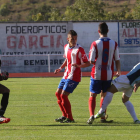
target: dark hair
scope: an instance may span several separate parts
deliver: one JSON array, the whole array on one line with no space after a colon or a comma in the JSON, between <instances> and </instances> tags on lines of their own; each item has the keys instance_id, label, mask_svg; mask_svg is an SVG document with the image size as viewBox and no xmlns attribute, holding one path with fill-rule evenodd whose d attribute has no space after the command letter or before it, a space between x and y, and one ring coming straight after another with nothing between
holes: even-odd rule
<instances>
[{"instance_id":1,"label":"dark hair","mask_svg":"<svg viewBox=\"0 0 140 140\"><path fill-rule=\"evenodd\" d=\"M99 24L99 28L98 28L100 32L100 33L104 35L105 34L107 34L108 30L108 25L104 22L103 22Z\"/></svg>"},{"instance_id":2,"label":"dark hair","mask_svg":"<svg viewBox=\"0 0 140 140\"><path fill-rule=\"evenodd\" d=\"M74 30L70 30L68 33L68 35L75 36L77 36L77 34Z\"/></svg>"}]
</instances>

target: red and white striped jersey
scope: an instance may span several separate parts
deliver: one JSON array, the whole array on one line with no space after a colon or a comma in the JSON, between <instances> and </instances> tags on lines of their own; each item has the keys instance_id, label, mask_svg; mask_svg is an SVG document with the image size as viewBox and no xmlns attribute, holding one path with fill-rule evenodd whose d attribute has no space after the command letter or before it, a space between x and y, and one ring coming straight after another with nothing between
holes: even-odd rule
<instances>
[{"instance_id":1,"label":"red and white striped jersey","mask_svg":"<svg viewBox=\"0 0 140 140\"><path fill-rule=\"evenodd\" d=\"M66 44L64 47L64 56L67 60L67 67L64 73L63 79L70 79L74 81L79 82L81 81L81 68L78 68L74 66L71 65L75 63L78 64L79 64L79 65L88 61L88 59L85 52L83 48L78 44L74 47L72 48L69 47L69 44Z\"/></svg>"},{"instance_id":2,"label":"red and white striped jersey","mask_svg":"<svg viewBox=\"0 0 140 140\"><path fill-rule=\"evenodd\" d=\"M92 43L90 49L89 56L89 60L91 61L95 61L95 63L92 68L91 75L93 79L100 80L111 80L113 76L114 72L114 61L118 60L120 59L118 47L117 43L109 38L105 37L101 38L100 38Z\"/></svg>"}]
</instances>

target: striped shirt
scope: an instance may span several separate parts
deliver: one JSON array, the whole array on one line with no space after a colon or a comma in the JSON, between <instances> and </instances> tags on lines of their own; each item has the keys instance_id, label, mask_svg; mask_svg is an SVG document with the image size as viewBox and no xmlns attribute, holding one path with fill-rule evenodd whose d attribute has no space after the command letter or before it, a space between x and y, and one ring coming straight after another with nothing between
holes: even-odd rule
<instances>
[{"instance_id":1,"label":"striped shirt","mask_svg":"<svg viewBox=\"0 0 140 140\"><path fill-rule=\"evenodd\" d=\"M75 63L79 65L84 63L88 61L88 59L83 48L78 44L74 47L72 48L69 47L69 44L66 44L64 47L64 56L67 60L67 67L64 73L63 79L70 79L74 81L79 82L81 81L81 68L79 68L71 65Z\"/></svg>"},{"instance_id":2,"label":"striped shirt","mask_svg":"<svg viewBox=\"0 0 140 140\"><path fill-rule=\"evenodd\" d=\"M140 63L139 63L137 64L136 64L128 74L125 75L128 77L128 78L130 82L130 85L133 86L135 86L133 85L140 82Z\"/></svg>"},{"instance_id":3,"label":"striped shirt","mask_svg":"<svg viewBox=\"0 0 140 140\"><path fill-rule=\"evenodd\" d=\"M98 80L111 80L113 76L114 72L114 61L118 60L120 59L119 54L118 46L116 42L107 37L103 37L101 38L100 38L92 43L90 49L89 55L89 59L90 61L94 61L95 63L92 68L91 75L92 78Z\"/></svg>"}]
</instances>

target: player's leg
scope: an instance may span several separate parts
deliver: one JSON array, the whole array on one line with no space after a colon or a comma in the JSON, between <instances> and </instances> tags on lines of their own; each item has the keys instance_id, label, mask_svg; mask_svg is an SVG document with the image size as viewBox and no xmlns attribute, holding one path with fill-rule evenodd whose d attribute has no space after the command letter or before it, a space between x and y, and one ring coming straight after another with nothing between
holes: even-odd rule
<instances>
[{"instance_id":1,"label":"player's leg","mask_svg":"<svg viewBox=\"0 0 140 140\"><path fill-rule=\"evenodd\" d=\"M106 94L106 91L104 94L103 91L101 91L100 96L101 96L100 101L100 109L102 107L103 101ZM104 123L109 121L106 121L107 117L108 119L108 115L101 117L101 122ZM106 113L107 108L105 111L105 115ZM108 122L112 122L113 121L111 121Z\"/></svg>"},{"instance_id":2,"label":"player's leg","mask_svg":"<svg viewBox=\"0 0 140 140\"><path fill-rule=\"evenodd\" d=\"M1 103L0 112L0 124L3 123L8 123L10 120L10 118L6 118L5 119L4 114L8 105L9 97L10 90L6 87L4 85L0 84L0 92L2 95Z\"/></svg>"},{"instance_id":3,"label":"player's leg","mask_svg":"<svg viewBox=\"0 0 140 140\"><path fill-rule=\"evenodd\" d=\"M62 90L66 80L65 79L61 79L60 84L59 82L58 88L55 94L57 98L57 102L59 106L61 111L62 111L62 116L54 120L57 122L61 122L65 120L67 116L67 115L64 108L62 104L61 93L62 95Z\"/></svg>"},{"instance_id":4,"label":"player's leg","mask_svg":"<svg viewBox=\"0 0 140 140\"><path fill-rule=\"evenodd\" d=\"M129 81L126 75L122 75L118 77L112 81L112 84L109 89L108 89L102 105L102 107L99 111L95 116L95 118L100 118L98 117L104 116L105 112L104 114L105 110L112 100L113 94L119 91L124 91L124 89L128 89L126 88L130 87Z\"/></svg>"},{"instance_id":5,"label":"player's leg","mask_svg":"<svg viewBox=\"0 0 140 140\"><path fill-rule=\"evenodd\" d=\"M92 124L94 120L94 114L96 106L96 98L97 94L95 93L90 92L89 100L88 105L89 103L89 109L90 117L87 122L88 124Z\"/></svg>"},{"instance_id":6,"label":"player's leg","mask_svg":"<svg viewBox=\"0 0 140 140\"><path fill-rule=\"evenodd\" d=\"M108 89L111 85L111 81L113 80L110 80L106 81L102 81L102 89L100 94L101 96L100 103L100 107L101 109L104 99L104 98L106 95L106 93ZM110 121L105 120L108 118L108 114L107 116L106 113L107 107L105 111L105 116L101 117L101 123L110 123L114 121L112 120L108 120Z\"/></svg>"},{"instance_id":7,"label":"player's leg","mask_svg":"<svg viewBox=\"0 0 140 140\"><path fill-rule=\"evenodd\" d=\"M100 80L96 80L91 77L90 82L90 89L89 104L89 109L90 117L87 122L88 124L92 124L94 120L94 113L96 106L96 99L97 93L98 95L101 91L101 81Z\"/></svg>"},{"instance_id":8,"label":"player's leg","mask_svg":"<svg viewBox=\"0 0 140 140\"><path fill-rule=\"evenodd\" d=\"M133 104L129 101L129 97L130 98L133 91L134 90L130 87L129 89L122 94L122 101L126 107L127 111L129 112L133 119L134 123L140 123L140 122L137 117L135 111Z\"/></svg>"},{"instance_id":9,"label":"player's leg","mask_svg":"<svg viewBox=\"0 0 140 140\"><path fill-rule=\"evenodd\" d=\"M67 120L63 122L69 123L74 122L73 116L72 115L71 104L68 98L69 94L72 93L79 83L80 82L76 82L69 79L67 79L66 83L65 81L65 86L64 87L61 95L62 103L63 106L67 115Z\"/></svg>"},{"instance_id":10,"label":"player's leg","mask_svg":"<svg viewBox=\"0 0 140 140\"><path fill-rule=\"evenodd\" d=\"M106 116L105 115L105 111L107 107L110 103L112 100L113 94L117 92L118 91L116 87L112 84L106 93L106 97L105 95L102 106L99 111L95 116L95 118L98 118Z\"/></svg>"},{"instance_id":11,"label":"player's leg","mask_svg":"<svg viewBox=\"0 0 140 140\"><path fill-rule=\"evenodd\" d=\"M67 120L64 122L69 121L71 121L69 122L74 121L72 114L71 105L70 100L69 102L68 95L71 93L64 91L63 94L61 94L62 103L64 108L67 115Z\"/></svg>"},{"instance_id":12,"label":"player's leg","mask_svg":"<svg viewBox=\"0 0 140 140\"><path fill-rule=\"evenodd\" d=\"M100 100L100 109L102 107L103 101L106 94L106 93L107 92L103 93L103 90L101 90L100 97L101 97ZM101 117L101 120L105 119L105 117ZM105 112L106 112L106 111L105 110Z\"/></svg>"}]
</instances>

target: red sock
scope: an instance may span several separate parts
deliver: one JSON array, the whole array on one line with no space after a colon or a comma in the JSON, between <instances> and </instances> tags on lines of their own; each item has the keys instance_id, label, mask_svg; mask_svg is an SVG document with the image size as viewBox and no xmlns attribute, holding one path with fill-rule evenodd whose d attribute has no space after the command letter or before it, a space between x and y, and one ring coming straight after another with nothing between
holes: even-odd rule
<instances>
[{"instance_id":1,"label":"red sock","mask_svg":"<svg viewBox=\"0 0 140 140\"><path fill-rule=\"evenodd\" d=\"M96 105L96 97L89 97L89 108L90 116L94 115L94 113Z\"/></svg>"},{"instance_id":2,"label":"red sock","mask_svg":"<svg viewBox=\"0 0 140 140\"><path fill-rule=\"evenodd\" d=\"M57 101L61 111L62 111L62 116L67 117L65 110L63 107L61 98L61 94L57 92L55 94L57 98L58 101Z\"/></svg>"},{"instance_id":3,"label":"red sock","mask_svg":"<svg viewBox=\"0 0 140 140\"><path fill-rule=\"evenodd\" d=\"M73 118L71 109L71 105L67 95L61 94L62 104L65 109L66 115L67 113L67 118L71 119L69 120L73 120Z\"/></svg>"},{"instance_id":4,"label":"red sock","mask_svg":"<svg viewBox=\"0 0 140 140\"><path fill-rule=\"evenodd\" d=\"M101 98L100 103L100 109L102 106L104 98ZM105 117L101 117L101 119L105 119ZM106 109L105 112L106 114Z\"/></svg>"}]
</instances>

